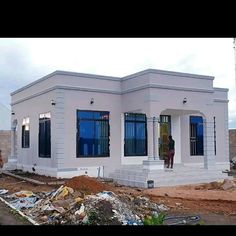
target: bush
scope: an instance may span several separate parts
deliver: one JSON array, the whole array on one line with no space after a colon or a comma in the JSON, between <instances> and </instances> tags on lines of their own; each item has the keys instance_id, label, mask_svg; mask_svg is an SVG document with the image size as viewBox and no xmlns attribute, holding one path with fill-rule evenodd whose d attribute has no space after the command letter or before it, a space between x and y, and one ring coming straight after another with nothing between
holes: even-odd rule
<instances>
[{"instance_id":1,"label":"bush","mask_svg":"<svg viewBox=\"0 0 236 236\"><path fill-rule=\"evenodd\" d=\"M143 223L145 224L143 225L163 225L164 223L165 218L165 214L161 213L160 214L156 216L157 215L149 216L145 218Z\"/></svg>"}]
</instances>

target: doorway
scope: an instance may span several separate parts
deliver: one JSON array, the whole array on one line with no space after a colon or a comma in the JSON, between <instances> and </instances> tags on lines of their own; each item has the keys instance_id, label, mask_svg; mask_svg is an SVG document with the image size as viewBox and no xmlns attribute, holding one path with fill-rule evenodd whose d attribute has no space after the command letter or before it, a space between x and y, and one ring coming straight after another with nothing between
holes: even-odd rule
<instances>
[{"instance_id":1,"label":"doorway","mask_svg":"<svg viewBox=\"0 0 236 236\"><path fill-rule=\"evenodd\" d=\"M160 128L159 145L159 154L160 160L164 160L166 165L166 163L168 158L168 136L171 135L171 116L169 115L160 115Z\"/></svg>"}]
</instances>

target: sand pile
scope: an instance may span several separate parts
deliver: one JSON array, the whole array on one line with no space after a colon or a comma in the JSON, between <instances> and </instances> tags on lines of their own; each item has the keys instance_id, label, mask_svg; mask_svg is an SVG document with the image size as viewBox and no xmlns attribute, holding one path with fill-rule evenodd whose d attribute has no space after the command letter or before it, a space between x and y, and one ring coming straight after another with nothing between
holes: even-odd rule
<instances>
[{"instance_id":1,"label":"sand pile","mask_svg":"<svg viewBox=\"0 0 236 236\"><path fill-rule=\"evenodd\" d=\"M65 183L65 186L67 186L84 193L89 194L95 194L99 192L101 192L105 190L107 191L111 190L111 186L110 186L99 181L95 178L90 177L86 176L82 175L84 176L80 176L74 177L69 180Z\"/></svg>"}]
</instances>

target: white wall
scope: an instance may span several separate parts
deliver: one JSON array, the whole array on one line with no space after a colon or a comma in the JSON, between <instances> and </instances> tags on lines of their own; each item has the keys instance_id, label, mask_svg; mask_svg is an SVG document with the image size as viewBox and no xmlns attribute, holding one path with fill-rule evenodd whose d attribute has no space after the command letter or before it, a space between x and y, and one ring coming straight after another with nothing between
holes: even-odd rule
<instances>
[{"instance_id":1,"label":"white wall","mask_svg":"<svg viewBox=\"0 0 236 236\"><path fill-rule=\"evenodd\" d=\"M175 141L175 150L174 163L181 163L181 133L180 116L174 115L172 115L171 118L172 135L172 137Z\"/></svg>"},{"instance_id":2,"label":"white wall","mask_svg":"<svg viewBox=\"0 0 236 236\"><path fill-rule=\"evenodd\" d=\"M55 155L55 143L54 122L55 116L54 111L54 107L52 106L50 101L55 97L55 92L50 92L19 104L13 106L12 108L16 114L11 119L17 119L18 123L17 128L17 156L19 168L22 165L28 165L32 167L35 163L37 166L41 166L49 168L56 168L56 161L54 157ZM38 153L38 143L39 121L39 114L47 112L51 112L51 158L39 158ZM22 130L22 123L25 117L30 117L30 148L22 148L21 144Z\"/></svg>"},{"instance_id":3,"label":"white wall","mask_svg":"<svg viewBox=\"0 0 236 236\"><path fill-rule=\"evenodd\" d=\"M65 92L65 154L65 158L63 166L66 168L69 167L76 167L99 166L104 166L104 175L106 176L110 172L117 168L121 165L121 125L120 121L121 107L121 95L104 94L92 92L82 92L69 90L65 91ZM76 109L83 110L110 111L110 157L98 157L80 158L76 158ZM94 104L90 105L90 99L94 97Z\"/></svg>"},{"instance_id":4,"label":"white wall","mask_svg":"<svg viewBox=\"0 0 236 236\"><path fill-rule=\"evenodd\" d=\"M35 164L41 172L47 169L49 173L57 174L57 170L60 170L63 176L65 171L74 170L80 168L86 168L90 166L96 168L103 167L105 177L116 168L119 168L121 164L140 164L148 157L124 157L123 151L124 145L123 141L124 137L124 126L122 118L124 112L132 112L145 113L148 118L162 114L172 115L172 135L176 142L176 146L175 163L203 163L203 156L190 157L189 132L189 114L205 116L210 122L216 115L217 139L217 150L216 161L223 163L228 161L228 154L227 125L228 119L227 96L227 90L213 88L213 77L202 76L198 76L182 74L160 73L154 70L148 72L142 73L138 73L136 78L134 75L123 78L101 77L94 75L71 74L58 72L51 76L14 93L12 99L15 115L12 119L17 118L18 122L17 139L18 148L17 152L19 165L24 165L28 168ZM76 158L76 109L87 110L110 111L110 157L88 158ZM51 112L51 158L38 158L38 139L39 113ZM21 149L21 127L23 118L29 116L30 118L30 149ZM50 105L52 99L56 102L55 106ZM183 98L187 98L187 103L183 104ZM94 100L94 104L89 104L92 97ZM148 139L148 147L152 142Z\"/></svg>"}]
</instances>

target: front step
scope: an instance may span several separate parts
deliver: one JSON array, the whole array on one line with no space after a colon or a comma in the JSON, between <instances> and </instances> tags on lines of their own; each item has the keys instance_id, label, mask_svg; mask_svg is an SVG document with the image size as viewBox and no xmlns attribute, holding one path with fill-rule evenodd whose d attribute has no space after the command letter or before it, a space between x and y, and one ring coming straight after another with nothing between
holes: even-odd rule
<instances>
[{"instance_id":1,"label":"front step","mask_svg":"<svg viewBox=\"0 0 236 236\"><path fill-rule=\"evenodd\" d=\"M202 183L210 182L225 179L233 179L229 176L227 174L223 173L219 170L210 170L200 169L185 167L177 168L172 171L158 170L147 172L144 171L140 168L134 167L136 168L127 168L127 167L116 170L109 176L119 184L128 186L135 187L147 188L147 180L154 180L154 187L167 186L171 186L191 184Z\"/></svg>"}]
</instances>

